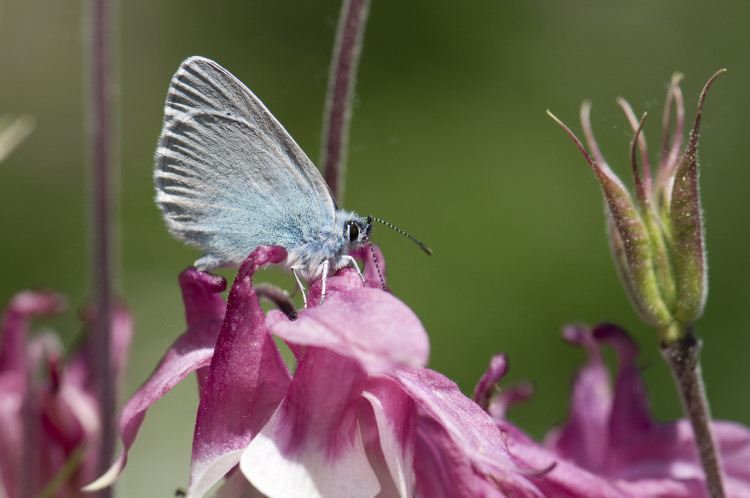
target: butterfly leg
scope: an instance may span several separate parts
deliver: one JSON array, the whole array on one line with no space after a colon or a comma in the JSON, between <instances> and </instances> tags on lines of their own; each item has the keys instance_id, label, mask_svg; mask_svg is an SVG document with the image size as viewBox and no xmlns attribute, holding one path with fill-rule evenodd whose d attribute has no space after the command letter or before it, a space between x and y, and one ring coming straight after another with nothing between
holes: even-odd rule
<instances>
[{"instance_id":1,"label":"butterfly leg","mask_svg":"<svg viewBox=\"0 0 750 498\"><path fill-rule=\"evenodd\" d=\"M307 308L307 298L305 293L305 289L303 285L295 268L292 268L292 271L302 295L304 306L304 308Z\"/></svg>"},{"instance_id":2,"label":"butterfly leg","mask_svg":"<svg viewBox=\"0 0 750 498\"><path fill-rule=\"evenodd\" d=\"M347 265L354 267L358 272L359 275L362 280L363 283L365 283L365 278L356 261L352 256L348 255L344 255L340 258L346 261L347 261Z\"/></svg>"},{"instance_id":3,"label":"butterfly leg","mask_svg":"<svg viewBox=\"0 0 750 498\"><path fill-rule=\"evenodd\" d=\"M321 277L322 282L321 295L320 304L322 304L325 298L326 286L326 282L328 274L330 262L326 259L323 263L322 278Z\"/></svg>"}]
</instances>

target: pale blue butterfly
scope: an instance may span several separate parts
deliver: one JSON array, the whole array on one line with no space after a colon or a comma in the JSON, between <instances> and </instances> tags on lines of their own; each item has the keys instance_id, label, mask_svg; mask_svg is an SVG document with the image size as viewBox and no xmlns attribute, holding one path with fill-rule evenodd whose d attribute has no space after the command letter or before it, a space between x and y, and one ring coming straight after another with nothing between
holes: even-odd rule
<instances>
[{"instance_id":1,"label":"pale blue butterfly","mask_svg":"<svg viewBox=\"0 0 750 498\"><path fill-rule=\"evenodd\" d=\"M243 83L215 62L201 57L191 57L183 62L171 81L166 102L163 127L155 157L154 179L157 193L155 198L172 235L206 252L194 264L198 270L209 270L221 267L236 267L259 245L281 245L289 251L284 267L292 270L307 303L300 277L310 280L322 278L322 297L328 275L349 264L360 270L349 253L368 243L374 221L384 221L339 209L319 171L286 131L261 102ZM430 250L401 230L395 229L416 241L428 254Z\"/></svg>"}]
</instances>

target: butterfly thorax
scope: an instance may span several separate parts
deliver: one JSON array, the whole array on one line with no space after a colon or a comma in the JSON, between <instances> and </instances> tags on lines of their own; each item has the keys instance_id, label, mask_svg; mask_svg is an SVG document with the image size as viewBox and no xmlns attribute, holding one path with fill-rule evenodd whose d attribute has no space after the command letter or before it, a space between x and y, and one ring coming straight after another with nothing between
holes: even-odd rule
<instances>
[{"instance_id":1,"label":"butterfly thorax","mask_svg":"<svg viewBox=\"0 0 750 498\"><path fill-rule=\"evenodd\" d=\"M306 239L300 244L293 247L287 247L288 256L284 264L285 268L293 269L303 277L309 280L315 280L321 276L325 260L329 262L329 274L333 274L337 270L352 263L349 254L369 241L369 237L372 230L372 220L359 216L355 213L341 210L337 210L333 225L327 228L322 228Z\"/></svg>"}]
</instances>

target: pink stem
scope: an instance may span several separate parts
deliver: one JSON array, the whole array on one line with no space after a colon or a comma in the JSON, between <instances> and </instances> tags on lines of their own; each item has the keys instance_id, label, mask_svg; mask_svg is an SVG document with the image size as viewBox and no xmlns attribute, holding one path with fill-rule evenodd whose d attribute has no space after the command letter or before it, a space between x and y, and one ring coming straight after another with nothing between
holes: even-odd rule
<instances>
[{"instance_id":1,"label":"pink stem","mask_svg":"<svg viewBox=\"0 0 750 498\"><path fill-rule=\"evenodd\" d=\"M328 87L324 117L322 155L321 162L323 166L325 179L334 197L342 200L346 165L346 150L350 128L351 104L365 26L371 0L343 0L330 70Z\"/></svg>"},{"instance_id":2,"label":"pink stem","mask_svg":"<svg viewBox=\"0 0 750 498\"><path fill-rule=\"evenodd\" d=\"M90 7L90 71L89 136L91 151L91 193L92 251L93 276L92 289L95 303L95 316L92 329L94 344L94 363L102 428L98 464L99 474L109 469L114 454L115 440L115 382L111 356L111 326L113 313L112 220L113 131L113 111L114 107L113 84L112 26L113 15L111 2L107 0L92 0ZM112 495L111 487L97 493L97 497L108 497Z\"/></svg>"}]
</instances>

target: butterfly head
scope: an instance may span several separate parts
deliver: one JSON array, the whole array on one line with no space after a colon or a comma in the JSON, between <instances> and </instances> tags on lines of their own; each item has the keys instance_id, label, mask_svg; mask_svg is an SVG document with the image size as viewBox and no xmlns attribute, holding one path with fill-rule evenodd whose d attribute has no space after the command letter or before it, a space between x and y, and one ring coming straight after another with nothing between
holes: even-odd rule
<instances>
[{"instance_id":1,"label":"butterfly head","mask_svg":"<svg viewBox=\"0 0 750 498\"><path fill-rule=\"evenodd\" d=\"M373 226L373 221L371 217L363 218L352 214L346 221L345 220L343 237L349 247L353 249L357 248L369 241Z\"/></svg>"}]
</instances>

